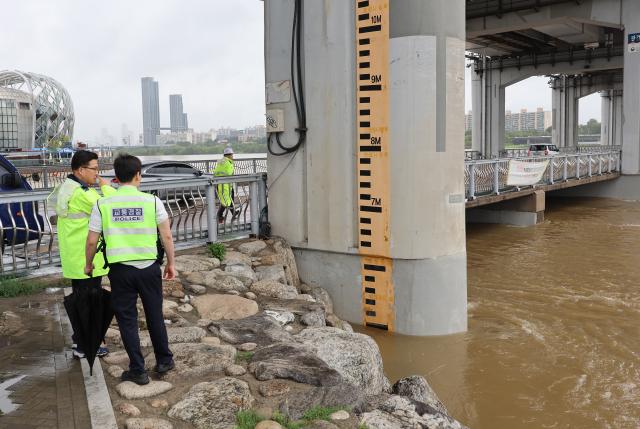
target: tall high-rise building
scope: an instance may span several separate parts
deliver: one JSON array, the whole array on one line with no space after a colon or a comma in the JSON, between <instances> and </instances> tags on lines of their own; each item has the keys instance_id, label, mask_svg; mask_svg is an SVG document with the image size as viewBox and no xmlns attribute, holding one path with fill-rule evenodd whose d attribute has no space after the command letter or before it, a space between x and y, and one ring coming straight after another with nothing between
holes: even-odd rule
<instances>
[{"instance_id":1,"label":"tall high-rise building","mask_svg":"<svg viewBox=\"0 0 640 429\"><path fill-rule=\"evenodd\" d=\"M177 133L185 131L188 129L187 118L187 114L183 110L182 94L171 94L170 97L170 127L172 133Z\"/></svg>"},{"instance_id":2,"label":"tall high-rise building","mask_svg":"<svg viewBox=\"0 0 640 429\"><path fill-rule=\"evenodd\" d=\"M143 140L145 146L157 145L156 137L160 132L159 92L158 86L158 82L151 77L144 77L141 79L142 91L143 123Z\"/></svg>"}]
</instances>

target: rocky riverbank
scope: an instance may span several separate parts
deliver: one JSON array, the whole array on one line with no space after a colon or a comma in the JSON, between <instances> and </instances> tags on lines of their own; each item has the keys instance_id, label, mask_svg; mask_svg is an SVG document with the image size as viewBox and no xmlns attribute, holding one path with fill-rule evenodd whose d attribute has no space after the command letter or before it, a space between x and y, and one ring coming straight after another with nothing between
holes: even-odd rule
<instances>
[{"instance_id":1,"label":"rocky riverbank","mask_svg":"<svg viewBox=\"0 0 640 429\"><path fill-rule=\"evenodd\" d=\"M382 360L376 343L368 336L354 332L350 325L333 314L332 299L324 289L301 284L292 251L283 240L241 240L225 244L226 253L222 261L210 256L205 247L177 257L178 280L164 282L164 313L176 369L161 377L152 372L155 363L141 305L139 305L141 341L147 353L146 363L153 381L144 387L118 380L128 363L115 322L107 335L112 353L102 361L119 425L128 428L193 428L202 429L231 428L365 428L464 428L451 417L423 377L415 376L402 379L391 385L384 373Z\"/></svg>"}]
</instances>

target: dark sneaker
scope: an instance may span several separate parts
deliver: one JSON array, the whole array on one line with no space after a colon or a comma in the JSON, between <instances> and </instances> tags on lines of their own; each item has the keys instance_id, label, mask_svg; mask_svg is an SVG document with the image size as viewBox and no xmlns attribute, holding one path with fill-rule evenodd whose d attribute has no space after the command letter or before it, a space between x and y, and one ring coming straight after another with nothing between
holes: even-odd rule
<instances>
[{"instance_id":1,"label":"dark sneaker","mask_svg":"<svg viewBox=\"0 0 640 429\"><path fill-rule=\"evenodd\" d=\"M108 355L109 353L109 351L107 347L99 347L99 348L96 354L97 357L104 357Z\"/></svg>"},{"instance_id":2,"label":"dark sneaker","mask_svg":"<svg viewBox=\"0 0 640 429\"><path fill-rule=\"evenodd\" d=\"M77 359L80 359L85 358L85 354L74 344L72 347L72 356Z\"/></svg>"},{"instance_id":3,"label":"dark sneaker","mask_svg":"<svg viewBox=\"0 0 640 429\"><path fill-rule=\"evenodd\" d=\"M155 368L155 371L160 374L163 374L175 368L175 364L173 360L172 361L166 364L157 364Z\"/></svg>"},{"instance_id":4,"label":"dark sneaker","mask_svg":"<svg viewBox=\"0 0 640 429\"><path fill-rule=\"evenodd\" d=\"M139 385L145 385L150 382L149 378L146 372L140 373L133 373L130 371L124 371L121 376L121 381L130 381L135 383Z\"/></svg>"}]
</instances>

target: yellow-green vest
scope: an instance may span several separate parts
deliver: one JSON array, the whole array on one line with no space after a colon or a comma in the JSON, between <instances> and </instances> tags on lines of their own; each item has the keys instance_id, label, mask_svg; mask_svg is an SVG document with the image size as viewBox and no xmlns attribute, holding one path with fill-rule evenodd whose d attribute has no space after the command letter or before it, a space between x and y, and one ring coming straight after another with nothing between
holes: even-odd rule
<instances>
[{"instance_id":1,"label":"yellow-green vest","mask_svg":"<svg viewBox=\"0 0 640 429\"><path fill-rule=\"evenodd\" d=\"M98 204L102 220L102 231L106 246L106 255L108 264L131 261L146 260L155 260L157 256L157 241L158 237L156 217L156 200L153 195L138 191L134 186L121 186L114 195L100 200Z\"/></svg>"},{"instance_id":2,"label":"yellow-green vest","mask_svg":"<svg viewBox=\"0 0 640 429\"><path fill-rule=\"evenodd\" d=\"M234 169L233 160L227 157L224 157L217 162L213 173L215 177L230 176L234 175ZM217 187L217 191L218 197L222 205L229 208L232 204L231 191L232 184L218 184Z\"/></svg>"},{"instance_id":3,"label":"yellow-green vest","mask_svg":"<svg viewBox=\"0 0 640 429\"><path fill-rule=\"evenodd\" d=\"M89 277L84 274L85 258L85 247L88 234L88 227L91 210L95 204L101 197L95 189L85 186L72 179L68 178L54 190L50 197L57 215L57 233L62 269L64 278L75 279L85 279ZM95 269L92 276L102 276L108 274L108 269L104 269L104 260L102 254L96 254L94 261ZM110 186L103 186L101 190L105 196L115 193L115 189Z\"/></svg>"}]
</instances>

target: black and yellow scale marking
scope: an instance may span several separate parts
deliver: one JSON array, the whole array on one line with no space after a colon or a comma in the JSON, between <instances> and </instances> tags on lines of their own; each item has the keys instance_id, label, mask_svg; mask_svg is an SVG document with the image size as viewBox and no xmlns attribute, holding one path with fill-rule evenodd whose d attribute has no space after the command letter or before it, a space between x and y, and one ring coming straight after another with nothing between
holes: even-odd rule
<instances>
[{"instance_id":1,"label":"black and yellow scale marking","mask_svg":"<svg viewBox=\"0 0 640 429\"><path fill-rule=\"evenodd\" d=\"M359 253L361 257L362 300L364 324L390 330L394 329L394 291L392 279L392 261L390 253L390 222L389 218L390 190L389 141L389 0L356 0L356 56L357 90L356 96L357 122L357 177L359 233Z\"/></svg>"}]
</instances>

